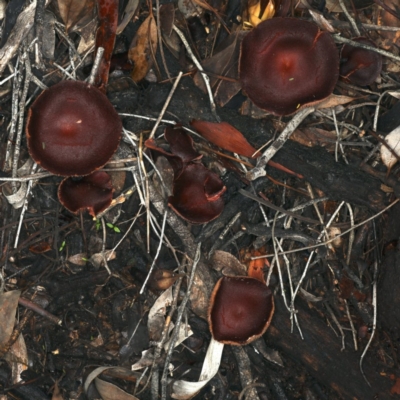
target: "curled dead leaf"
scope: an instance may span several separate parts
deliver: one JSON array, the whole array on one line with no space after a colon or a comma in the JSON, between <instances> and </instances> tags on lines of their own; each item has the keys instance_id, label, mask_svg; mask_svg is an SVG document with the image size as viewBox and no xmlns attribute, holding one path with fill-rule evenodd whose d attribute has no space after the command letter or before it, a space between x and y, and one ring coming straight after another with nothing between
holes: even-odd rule
<instances>
[{"instance_id":1,"label":"curled dead leaf","mask_svg":"<svg viewBox=\"0 0 400 400\"><path fill-rule=\"evenodd\" d=\"M87 23L94 16L95 0L58 0L56 4L58 8L59 13L64 23L67 32L73 30L78 25L84 25L83 20Z\"/></svg>"},{"instance_id":2,"label":"curled dead leaf","mask_svg":"<svg viewBox=\"0 0 400 400\"><path fill-rule=\"evenodd\" d=\"M138 82L144 78L152 66L154 57L157 50L157 27L153 16L149 15L139 28L131 44L128 55L129 59L135 64L131 74L133 81Z\"/></svg>"}]
</instances>

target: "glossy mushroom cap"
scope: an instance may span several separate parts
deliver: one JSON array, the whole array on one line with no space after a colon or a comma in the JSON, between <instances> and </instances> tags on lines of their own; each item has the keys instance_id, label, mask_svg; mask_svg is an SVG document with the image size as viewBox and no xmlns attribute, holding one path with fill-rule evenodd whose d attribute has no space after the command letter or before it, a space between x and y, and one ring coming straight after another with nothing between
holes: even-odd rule
<instances>
[{"instance_id":1,"label":"glossy mushroom cap","mask_svg":"<svg viewBox=\"0 0 400 400\"><path fill-rule=\"evenodd\" d=\"M208 319L211 332L214 339L225 344L238 345L244 345L249 343L261 336L267 329L271 321L274 310L274 303L271 290L264 284L256 279L248 277L223 277L217 283L212 293L208 315Z\"/></svg>"},{"instance_id":2,"label":"glossy mushroom cap","mask_svg":"<svg viewBox=\"0 0 400 400\"><path fill-rule=\"evenodd\" d=\"M26 130L29 150L31 157L41 166L54 174L66 176L82 176L90 173L106 164L118 147L122 132L122 123L115 109L105 95L96 88L83 82L75 81L64 81L53 86L41 94L32 105L29 111Z\"/></svg>"},{"instance_id":3,"label":"glossy mushroom cap","mask_svg":"<svg viewBox=\"0 0 400 400\"><path fill-rule=\"evenodd\" d=\"M193 224L202 224L213 220L219 216L224 208L224 202L222 196L226 189L221 179L213 172L208 169L198 161L203 157L194 148L192 139L180 126L173 128L167 128L165 132L165 137L169 144L171 153L162 148L158 147L154 139L148 139L145 143L146 147L163 155L167 158L174 171L174 176L172 194L168 200L168 204L180 217Z\"/></svg>"},{"instance_id":4,"label":"glossy mushroom cap","mask_svg":"<svg viewBox=\"0 0 400 400\"><path fill-rule=\"evenodd\" d=\"M224 208L224 201L222 197L226 190L226 188L220 178L214 173L201 164L192 163L186 166L174 180L173 187L173 195L169 197L168 204L174 211L184 219L193 224L200 224L212 221L220 215Z\"/></svg>"},{"instance_id":5,"label":"glossy mushroom cap","mask_svg":"<svg viewBox=\"0 0 400 400\"><path fill-rule=\"evenodd\" d=\"M363 86L372 84L380 74L382 69L382 56L375 52L345 44L342 49L341 56L340 75L346 80L356 85ZM351 40L374 47L376 47L374 42L364 37L359 37Z\"/></svg>"},{"instance_id":6,"label":"glossy mushroom cap","mask_svg":"<svg viewBox=\"0 0 400 400\"><path fill-rule=\"evenodd\" d=\"M91 174L86 176L79 180L75 180L71 178L64 179L59 186L58 195L60 203L71 212L76 214L81 209L87 209L93 217L106 209L112 203L113 188L110 176L105 171L96 171Z\"/></svg>"},{"instance_id":7,"label":"glossy mushroom cap","mask_svg":"<svg viewBox=\"0 0 400 400\"><path fill-rule=\"evenodd\" d=\"M339 75L339 56L334 41L329 33L320 31L314 23L293 18L275 18L262 22L245 37L242 42L239 68L240 78L243 89L256 106L277 115L290 115L302 107L322 100L332 93Z\"/></svg>"}]
</instances>

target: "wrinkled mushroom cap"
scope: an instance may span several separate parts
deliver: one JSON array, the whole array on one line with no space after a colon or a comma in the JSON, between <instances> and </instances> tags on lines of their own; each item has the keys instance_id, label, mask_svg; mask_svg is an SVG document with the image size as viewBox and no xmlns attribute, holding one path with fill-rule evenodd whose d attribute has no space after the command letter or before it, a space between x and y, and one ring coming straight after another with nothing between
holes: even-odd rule
<instances>
[{"instance_id":1,"label":"wrinkled mushroom cap","mask_svg":"<svg viewBox=\"0 0 400 400\"><path fill-rule=\"evenodd\" d=\"M249 343L261 336L267 329L271 321L274 310L274 303L272 293L268 286L256 279L248 277L222 277L215 286L211 297L208 318L210 330L214 339L225 344L240 345L244 345Z\"/></svg>"},{"instance_id":2,"label":"wrinkled mushroom cap","mask_svg":"<svg viewBox=\"0 0 400 400\"><path fill-rule=\"evenodd\" d=\"M59 202L67 209L73 213L78 213L78 211L87 209L93 217L106 209L112 203L113 188L110 176L105 171L96 171L91 174L86 176L81 179L77 180L70 177L63 180L59 186L58 191Z\"/></svg>"},{"instance_id":3,"label":"wrinkled mushroom cap","mask_svg":"<svg viewBox=\"0 0 400 400\"><path fill-rule=\"evenodd\" d=\"M346 44L342 47L341 56L340 74L342 78L356 85L363 86L369 85L375 82L375 81L380 74L382 69L382 56L375 52ZM364 37L359 37L351 40L374 47L376 47L374 42Z\"/></svg>"},{"instance_id":4,"label":"wrinkled mushroom cap","mask_svg":"<svg viewBox=\"0 0 400 400\"><path fill-rule=\"evenodd\" d=\"M54 174L66 176L82 176L90 173L106 164L118 147L122 131L122 123L115 109L105 95L96 88L83 82L75 81L64 81L53 86L41 94L32 105L29 111L26 130L29 150L31 157L41 166Z\"/></svg>"},{"instance_id":5,"label":"wrinkled mushroom cap","mask_svg":"<svg viewBox=\"0 0 400 400\"><path fill-rule=\"evenodd\" d=\"M242 87L250 99L260 108L277 115L290 115L300 108L322 100L331 94L337 82L339 71L339 56L334 41L329 33L320 31L314 23L293 18L274 18L261 23L244 38L242 43L239 70Z\"/></svg>"},{"instance_id":6,"label":"wrinkled mushroom cap","mask_svg":"<svg viewBox=\"0 0 400 400\"><path fill-rule=\"evenodd\" d=\"M224 208L224 202L222 196L226 190L226 188L220 178L214 173L201 164L192 163L186 166L174 181L173 188L173 195L169 197L168 204L174 211L184 219L193 224L200 224L212 221L220 215Z\"/></svg>"}]
</instances>

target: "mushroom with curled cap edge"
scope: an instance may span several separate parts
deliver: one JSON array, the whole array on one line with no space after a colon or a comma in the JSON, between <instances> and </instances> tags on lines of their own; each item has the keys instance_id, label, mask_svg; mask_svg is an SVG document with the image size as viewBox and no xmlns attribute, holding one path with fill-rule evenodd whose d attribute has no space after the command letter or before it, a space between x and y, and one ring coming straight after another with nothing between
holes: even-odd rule
<instances>
[{"instance_id":1,"label":"mushroom with curled cap edge","mask_svg":"<svg viewBox=\"0 0 400 400\"><path fill-rule=\"evenodd\" d=\"M211 296L208 314L208 319L210 330L214 339L224 344L237 345L246 345L263 335L269 326L274 312L274 302L271 289L262 282L257 279L250 277L237 277L227 276L221 278L215 286Z\"/></svg>"},{"instance_id":2,"label":"mushroom with curled cap edge","mask_svg":"<svg viewBox=\"0 0 400 400\"><path fill-rule=\"evenodd\" d=\"M346 44L342 48L341 54L340 75L344 80L356 85L362 86L366 86L374 83L377 78L380 74L382 69L382 56L376 52ZM353 41L371 46L376 47L375 43L370 39L363 37L352 38Z\"/></svg>"},{"instance_id":3,"label":"mushroom with curled cap edge","mask_svg":"<svg viewBox=\"0 0 400 400\"><path fill-rule=\"evenodd\" d=\"M239 72L242 88L255 105L260 108L276 115L288 115L294 113L300 108L315 103L324 99L332 93L339 75L339 55L334 41L329 33L320 31L316 24L294 18L274 18L263 22L246 35L242 42L239 66Z\"/></svg>"},{"instance_id":4,"label":"mushroom with curled cap edge","mask_svg":"<svg viewBox=\"0 0 400 400\"><path fill-rule=\"evenodd\" d=\"M145 141L146 147L165 156L171 165L174 172L174 176L172 194L168 199L168 204L180 217L193 224L202 224L211 221L219 216L224 208L224 202L222 196L226 190L226 188L218 175L211 171L199 162L202 157L194 148L192 138L179 126L166 128L164 136L169 145L169 151L162 148L157 145L154 139L149 139Z\"/></svg>"},{"instance_id":5,"label":"mushroom with curled cap edge","mask_svg":"<svg viewBox=\"0 0 400 400\"><path fill-rule=\"evenodd\" d=\"M112 185L111 178L105 171L96 171L91 174L86 176L79 180L74 179L70 177L63 180L59 186L58 191L58 197L61 204L67 209L76 215L81 210L87 209L90 215L95 216L106 209L111 203L114 190Z\"/></svg>"},{"instance_id":6,"label":"mushroom with curled cap edge","mask_svg":"<svg viewBox=\"0 0 400 400\"><path fill-rule=\"evenodd\" d=\"M63 81L42 92L29 109L26 130L29 153L36 163L45 169L57 175L70 176L84 176L100 168L107 163L118 147L122 133L122 123L116 111L106 96L94 86L78 81Z\"/></svg>"}]
</instances>

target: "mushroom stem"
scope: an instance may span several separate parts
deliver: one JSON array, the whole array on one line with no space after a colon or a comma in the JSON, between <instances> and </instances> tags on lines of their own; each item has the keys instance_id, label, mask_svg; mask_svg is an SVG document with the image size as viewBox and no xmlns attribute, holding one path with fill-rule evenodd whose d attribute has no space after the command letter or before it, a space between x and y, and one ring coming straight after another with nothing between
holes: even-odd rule
<instances>
[{"instance_id":1,"label":"mushroom stem","mask_svg":"<svg viewBox=\"0 0 400 400\"><path fill-rule=\"evenodd\" d=\"M315 111L316 107L306 107L295 114L291 121L287 124L285 128L279 136L267 149L262 155L259 159L256 167L246 173L246 178L251 181L266 175L265 166L272 158L282 147L303 120L310 114Z\"/></svg>"}]
</instances>

